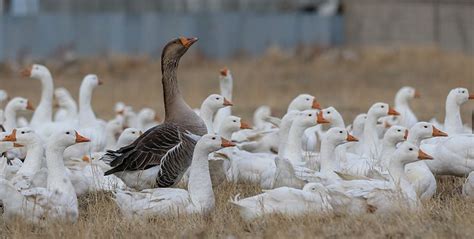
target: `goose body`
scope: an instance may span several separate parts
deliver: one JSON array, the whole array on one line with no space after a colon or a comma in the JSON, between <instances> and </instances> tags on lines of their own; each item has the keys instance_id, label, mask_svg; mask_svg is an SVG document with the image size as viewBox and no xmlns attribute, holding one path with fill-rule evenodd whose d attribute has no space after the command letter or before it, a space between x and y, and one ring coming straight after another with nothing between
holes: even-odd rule
<instances>
[{"instance_id":1,"label":"goose body","mask_svg":"<svg viewBox=\"0 0 474 239\"><path fill-rule=\"evenodd\" d=\"M410 128L419 121L411 109L409 104L410 100L414 99L415 98L419 98L420 96L419 92L414 89L413 87L405 86L400 89L397 93L395 97L395 110L400 113L400 125L404 126L405 127Z\"/></svg>"}]
</instances>

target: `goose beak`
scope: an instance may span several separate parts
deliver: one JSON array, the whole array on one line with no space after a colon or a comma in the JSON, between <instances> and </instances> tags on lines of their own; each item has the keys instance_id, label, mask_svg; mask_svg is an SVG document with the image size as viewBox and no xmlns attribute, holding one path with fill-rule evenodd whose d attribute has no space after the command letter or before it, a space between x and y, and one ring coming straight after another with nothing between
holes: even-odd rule
<instances>
[{"instance_id":1,"label":"goose beak","mask_svg":"<svg viewBox=\"0 0 474 239\"><path fill-rule=\"evenodd\" d=\"M192 38L180 37L179 39L182 45L186 48L188 48L197 41L198 41L198 38Z\"/></svg>"},{"instance_id":2,"label":"goose beak","mask_svg":"<svg viewBox=\"0 0 474 239\"><path fill-rule=\"evenodd\" d=\"M252 127L247 123L242 121L240 127L240 129L252 129Z\"/></svg>"},{"instance_id":3,"label":"goose beak","mask_svg":"<svg viewBox=\"0 0 474 239\"><path fill-rule=\"evenodd\" d=\"M228 140L223 138L221 138L221 143L222 141L221 146L224 147L231 147L235 146L235 144Z\"/></svg>"},{"instance_id":4,"label":"goose beak","mask_svg":"<svg viewBox=\"0 0 474 239\"><path fill-rule=\"evenodd\" d=\"M405 130L404 139L407 140L409 132L408 130Z\"/></svg>"},{"instance_id":5,"label":"goose beak","mask_svg":"<svg viewBox=\"0 0 474 239\"><path fill-rule=\"evenodd\" d=\"M17 140L16 135L17 130L15 129L13 129L12 133L8 135L6 135L2 141L7 142L15 142Z\"/></svg>"},{"instance_id":6,"label":"goose beak","mask_svg":"<svg viewBox=\"0 0 474 239\"><path fill-rule=\"evenodd\" d=\"M359 140L357 138L350 134L348 134L346 140L350 142L358 142Z\"/></svg>"},{"instance_id":7,"label":"goose beak","mask_svg":"<svg viewBox=\"0 0 474 239\"><path fill-rule=\"evenodd\" d=\"M24 147L24 145L17 143L13 143L13 147L17 148L22 147Z\"/></svg>"},{"instance_id":8,"label":"goose beak","mask_svg":"<svg viewBox=\"0 0 474 239\"><path fill-rule=\"evenodd\" d=\"M228 74L228 70L225 66L224 68L220 70L220 75L224 77L226 77Z\"/></svg>"},{"instance_id":9,"label":"goose beak","mask_svg":"<svg viewBox=\"0 0 474 239\"><path fill-rule=\"evenodd\" d=\"M29 110L34 111L35 109L29 100L28 99L26 109Z\"/></svg>"},{"instance_id":10,"label":"goose beak","mask_svg":"<svg viewBox=\"0 0 474 239\"><path fill-rule=\"evenodd\" d=\"M228 99L224 98L224 102L223 105L226 106L233 106L233 105Z\"/></svg>"},{"instance_id":11,"label":"goose beak","mask_svg":"<svg viewBox=\"0 0 474 239\"><path fill-rule=\"evenodd\" d=\"M390 107L389 106L388 115L399 115L401 114L394 109Z\"/></svg>"},{"instance_id":12,"label":"goose beak","mask_svg":"<svg viewBox=\"0 0 474 239\"><path fill-rule=\"evenodd\" d=\"M91 162L91 161L90 157L89 157L85 155L85 156L82 157L82 161L87 162Z\"/></svg>"},{"instance_id":13,"label":"goose beak","mask_svg":"<svg viewBox=\"0 0 474 239\"><path fill-rule=\"evenodd\" d=\"M469 100L473 100L474 98L474 94L470 94L468 98Z\"/></svg>"},{"instance_id":14,"label":"goose beak","mask_svg":"<svg viewBox=\"0 0 474 239\"><path fill-rule=\"evenodd\" d=\"M420 91L415 90L414 97L415 98L420 98L421 96L422 95L418 92Z\"/></svg>"},{"instance_id":15,"label":"goose beak","mask_svg":"<svg viewBox=\"0 0 474 239\"><path fill-rule=\"evenodd\" d=\"M32 67L33 66L30 66L20 71L20 74L24 77L31 77Z\"/></svg>"},{"instance_id":16,"label":"goose beak","mask_svg":"<svg viewBox=\"0 0 474 239\"><path fill-rule=\"evenodd\" d=\"M423 160L432 160L433 158L433 157L427 154L420 149L418 153L418 159Z\"/></svg>"},{"instance_id":17,"label":"goose beak","mask_svg":"<svg viewBox=\"0 0 474 239\"><path fill-rule=\"evenodd\" d=\"M433 126L432 136L435 137L437 136L444 137L448 136L448 134L440 130Z\"/></svg>"},{"instance_id":18,"label":"goose beak","mask_svg":"<svg viewBox=\"0 0 474 239\"><path fill-rule=\"evenodd\" d=\"M316 109L321 110L321 106L316 100L315 98L312 103L312 109Z\"/></svg>"},{"instance_id":19,"label":"goose beak","mask_svg":"<svg viewBox=\"0 0 474 239\"><path fill-rule=\"evenodd\" d=\"M161 121L161 118L156 114L155 113L154 121L159 122Z\"/></svg>"},{"instance_id":20,"label":"goose beak","mask_svg":"<svg viewBox=\"0 0 474 239\"><path fill-rule=\"evenodd\" d=\"M90 139L87 138L81 135L76 131L75 133L76 137L76 141L74 142L79 143L86 142L90 142Z\"/></svg>"},{"instance_id":21,"label":"goose beak","mask_svg":"<svg viewBox=\"0 0 474 239\"><path fill-rule=\"evenodd\" d=\"M317 114L317 123L320 124L327 123L331 123L323 117L323 112L321 111L320 110Z\"/></svg>"}]
</instances>

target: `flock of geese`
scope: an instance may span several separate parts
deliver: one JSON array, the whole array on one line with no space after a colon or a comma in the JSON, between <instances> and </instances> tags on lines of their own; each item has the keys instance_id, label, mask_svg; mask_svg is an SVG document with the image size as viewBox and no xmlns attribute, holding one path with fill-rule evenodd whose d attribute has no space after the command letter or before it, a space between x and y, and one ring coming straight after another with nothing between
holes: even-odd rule
<instances>
[{"instance_id":1,"label":"flock of geese","mask_svg":"<svg viewBox=\"0 0 474 239\"><path fill-rule=\"evenodd\" d=\"M22 71L23 76L41 81L42 91L40 103L35 109L28 99L17 97L9 100L1 114L0 153L0 199L5 219L19 218L32 223L40 223L50 220L77 222L79 214L77 197L89 192L111 191L114 200L125 217L147 217L165 214L208 214L216 206L212 184L219 183L214 176L235 183L243 182L256 184L265 190L260 194L245 198L236 195L228 202L236 207L244 219L249 220L268 214L277 213L294 216L310 213L385 213L402 210L415 211L422 209L423 202L434 196L437 187L434 175L468 176L462 192L468 197L474 197L474 138L471 129L463 125L460 112L462 105L474 97L464 88L451 89L446 100L446 116L443 124L436 121L420 122L410 108L410 100L421 96L413 87L402 87L396 95L394 107L382 102L374 103L366 113L358 115L350 125L346 125L341 115L334 107L322 108L313 95L300 94L289 104L287 112L282 118L272 117L270 107L261 106L255 112L252 126L231 113L233 78L228 68L220 71L221 94L212 94L203 101L200 109L191 109L183 98L178 87L177 70L180 59L197 39L181 37L170 42L163 49L161 63L165 116L162 122L153 110L145 108L137 113L130 107L120 102L115 105L116 117L108 122L97 118L91 105L93 90L102 83L96 75L86 75L81 84L78 105L65 88L54 88L52 75L46 67L36 64ZM34 110L31 120L16 116L19 111ZM181 182L187 183L187 190L173 187ZM7 93L0 90L0 101L8 100ZM59 108L53 111L54 98Z\"/></svg>"}]
</instances>

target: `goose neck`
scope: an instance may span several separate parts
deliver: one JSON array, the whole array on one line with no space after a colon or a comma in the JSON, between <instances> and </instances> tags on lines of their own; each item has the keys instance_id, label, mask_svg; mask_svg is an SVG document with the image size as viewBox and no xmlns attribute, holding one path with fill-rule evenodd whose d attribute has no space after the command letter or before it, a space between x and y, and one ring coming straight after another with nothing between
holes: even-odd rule
<instances>
[{"instance_id":1,"label":"goose neck","mask_svg":"<svg viewBox=\"0 0 474 239\"><path fill-rule=\"evenodd\" d=\"M214 133L213 124L214 111L208 107L204 106L202 106L200 110L200 115L205 124L207 129L207 133Z\"/></svg>"},{"instance_id":2,"label":"goose neck","mask_svg":"<svg viewBox=\"0 0 474 239\"><path fill-rule=\"evenodd\" d=\"M24 175L31 176L37 172L42 168L43 164L44 149L42 143L38 141L27 145L27 152L25 160L21 168L19 169L18 174Z\"/></svg>"},{"instance_id":3,"label":"goose neck","mask_svg":"<svg viewBox=\"0 0 474 239\"><path fill-rule=\"evenodd\" d=\"M420 136L420 135L415 132L414 132L408 135L407 141L417 146L418 148L420 145L422 140L423 140Z\"/></svg>"},{"instance_id":4,"label":"goose neck","mask_svg":"<svg viewBox=\"0 0 474 239\"><path fill-rule=\"evenodd\" d=\"M392 179L395 184L399 184L404 183L401 181L408 181L408 179L405 173L404 165L405 167L405 165L396 160L392 159L390 161L388 170L390 175ZM395 156L394 154L392 157Z\"/></svg>"},{"instance_id":5,"label":"goose neck","mask_svg":"<svg viewBox=\"0 0 474 239\"><path fill-rule=\"evenodd\" d=\"M231 139L233 132L231 129L227 128L221 126L221 127L218 134L222 137L226 139Z\"/></svg>"},{"instance_id":6,"label":"goose neck","mask_svg":"<svg viewBox=\"0 0 474 239\"><path fill-rule=\"evenodd\" d=\"M302 151L302 137L304 133L305 127L303 127L295 122L294 122L289 131L287 140L286 145L286 149L285 153L287 158L291 161L293 162L298 161L302 161L301 153Z\"/></svg>"},{"instance_id":7,"label":"goose neck","mask_svg":"<svg viewBox=\"0 0 474 239\"><path fill-rule=\"evenodd\" d=\"M94 122L96 119L95 115L92 109L91 103L93 88L91 85L87 84L82 84L80 88L80 95L79 99L80 103L79 108L79 121L81 125L82 126L83 126L88 122Z\"/></svg>"},{"instance_id":8,"label":"goose neck","mask_svg":"<svg viewBox=\"0 0 474 239\"><path fill-rule=\"evenodd\" d=\"M47 185L48 189L53 190L61 190L63 189L62 185L65 184L70 183L69 179L66 174L66 167L64 166L63 155L65 147L60 147L50 143L47 147L45 155L46 155L46 163L48 172L47 181Z\"/></svg>"},{"instance_id":9,"label":"goose neck","mask_svg":"<svg viewBox=\"0 0 474 239\"><path fill-rule=\"evenodd\" d=\"M16 128L16 110L14 105L8 104L7 105L4 112L4 118L5 120L3 126L4 126L6 131L8 132Z\"/></svg>"},{"instance_id":10,"label":"goose neck","mask_svg":"<svg viewBox=\"0 0 474 239\"><path fill-rule=\"evenodd\" d=\"M321 164L320 171L323 173L328 173L333 172L338 169L335 153L336 146L324 139L321 143L321 148L320 152Z\"/></svg>"},{"instance_id":11,"label":"goose neck","mask_svg":"<svg viewBox=\"0 0 474 239\"><path fill-rule=\"evenodd\" d=\"M47 123L52 121L52 117L53 95L53 80L51 74L47 71L40 79L42 86L42 90L41 99L32 117L30 125L31 124L33 128L35 125Z\"/></svg>"},{"instance_id":12,"label":"goose neck","mask_svg":"<svg viewBox=\"0 0 474 239\"><path fill-rule=\"evenodd\" d=\"M189 108L185 102L181 94L178 86L177 77L177 70L179 63L179 59L173 59L165 61L164 63L162 58L162 82L164 99L165 113L165 121L171 121L175 120L179 118L179 113L181 113L176 111L181 108Z\"/></svg>"},{"instance_id":13,"label":"goose neck","mask_svg":"<svg viewBox=\"0 0 474 239\"><path fill-rule=\"evenodd\" d=\"M460 132L455 132L463 127L460 111L460 107L455 101L455 99L450 99L450 97L448 97L446 101L445 112L446 110L445 121L445 130L446 130L448 134L453 133L458 133Z\"/></svg>"},{"instance_id":14,"label":"goose neck","mask_svg":"<svg viewBox=\"0 0 474 239\"><path fill-rule=\"evenodd\" d=\"M215 200L214 195L212 188L212 184L210 176L209 169L208 153L200 149L198 144L194 152L192 162L190 168L190 174L189 178L188 191L192 202L196 209L200 211L206 212L213 208L215 204Z\"/></svg>"},{"instance_id":15,"label":"goose neck","mask_svg":"<svg viewBox=\"0 0 474 239\"><path fill-rule=\"evenodd\" d=\"M232 84L233 82L231 77L224 77L220 82L220 89L221 95L231 101L232 101L232 96L233 84Z\"/></svg>"},{"instance_id":16,"label":"goose neck","mask_svg":"<svg viewBox=\"0 0 474 239\"><path fill-rule=\"evenodd\" d=\"M364 154L368 156L375 155L373 154L377 155L378 134L377 133L376 127L377 121L377 117L369 114L365 123L364 127L363 136Z\"/></svg>"}]
</instances>

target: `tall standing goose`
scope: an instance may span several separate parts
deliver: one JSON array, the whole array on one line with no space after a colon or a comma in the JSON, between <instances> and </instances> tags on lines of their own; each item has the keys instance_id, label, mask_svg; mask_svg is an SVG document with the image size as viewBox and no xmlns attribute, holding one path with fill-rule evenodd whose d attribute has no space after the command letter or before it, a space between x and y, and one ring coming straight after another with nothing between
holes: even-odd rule
<instances>
[{"instance_id":1,"label":"tall standing goose","mask_svg":"<svg viewBox=\"0 0 474 239\"><path fill-rule=\"evenodd\" d=\"M60 108L57 111L54 116L54 120L55 122L60 121L73 121L77 120L78 111L77 109L77 105L75 101L72 97L67 89L60 87L62 88L56 88L54 92L54 96Z\"/></svg>"},{"instance_id":2,"label":"tall standing goose","mask_svg":"<svg viewBox=\"0 0 474 239\"><path fill-rule=\"evenodd\" d=\"M165 113L165 119L163 123L147 131L136 140L135 142L116 151L109 151L104 157L109 158L113 160L110 164L113 168L105 173L106 175L115 173L117 176L121 177L128 186L133 185L137 188L164 187L169 187L174 185L179 182L182 176L190 165L192 158L193 150L196 143L196 139L187 135L186 132L198 135L204 135L207 131L206 127L203 121L188 105L184 100L179 90L177 76L177 70L180 58L184 55L191 45L197 41L197 38L189 38L181 37L170 42L164 47L161 58L162 81L164 97ZM141 173L148 175L146 179L141 179Z\"/></svg>"},{"instance_id":3,"label":"tall standing goose","mask_svg":"<svg viewBox=\"0 0 474 239\"><path fill-rule=\"evenodd\" d=\"M415 98L419 98L420 96L419 92L412 87L406 86L400 89L397 93L395 97L395 105L394 107L396 111L400 113L400 125L404 126L405 127L410 128L419 121L411 109L409 103L410 100Z\"/></svg>"},{"instance_id":4,"label":"tall standing goose","mask_svg":"<svg viewBox=\"0 0 474 239\"><path fill-rule=\"evenodd\" d=\"M37 79L41 81L42 87L42 91L41 98L40 102L33 115L30 122L30 127L35 128L41 127L44 124L52 122L53 93L54 88L53 83L53 79L49 70L45 66L37 64L35 64L25 69L21 72L23 76Z\"/></svg>"},{"instance_id":5,"label":"tall standing goose","mask_svg":"<svg viewBox=\"0 0 474 239\"><path fill-rule=\"evenodd\" d=\"M207 133L217 133L215 132L214 131L214 117L217 111L222 108L228 106L232 106L232 103L226 98L220 95L216 94L212 94L206 98L203 102L200 109L200 116L203 120L205 124L207 129ZM219 129L218 127L217 130Z\"/></svg>"},{"instance_id":6,"label":"tall standing goose","mask_svg":"<svg viewBox=\"0 0 474 239\"><path fill-rule=\"evenodd\" d=\"M472 133L472 129L466 130L462 123L461 115L460 111L460 107L469 100L474 100L474 94L469 94L469 91L465 88L456 88L451 90L446 99L445 112L444 131L450 135L460 134L467 133Z\"/></svg>"},{"instance_id":7,"label":"tall standing goose","mask_svg":"<svg viewBox=\"0 0 474 239\"><path fill-rule=\"evenodd\" d=\"M225 68L221 69L219 73L220 73L219 77L220 89L220 94L224 97L230 101L232 101L233 85L233 79L230 70L225 67ZM214 129L220 129L220 125L224 119L232 114L231 108L229 107L224 107L226 108L219 109L216 114L215 116L214 125Z\"/></svg>"}]
</instances>

